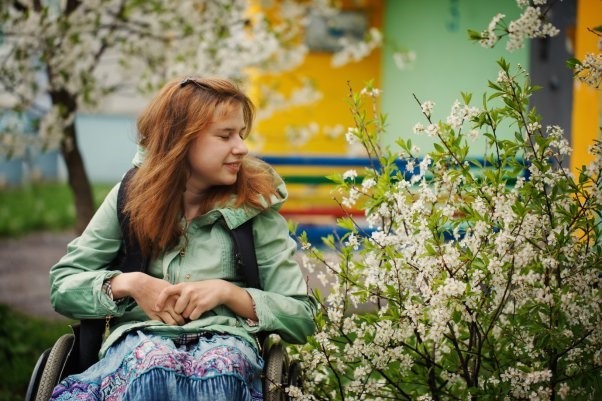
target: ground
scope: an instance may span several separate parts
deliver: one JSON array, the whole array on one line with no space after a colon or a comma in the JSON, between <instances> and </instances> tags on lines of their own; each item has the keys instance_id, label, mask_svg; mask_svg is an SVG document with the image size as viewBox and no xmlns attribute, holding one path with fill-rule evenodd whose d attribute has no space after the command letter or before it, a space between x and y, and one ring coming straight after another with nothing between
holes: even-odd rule
<instances>
[{"instance_id":1,"label":"ground","mask_svg":"<svg viewBox=\"0 0 602 401\"><path fill-rule=\"evenodd\" d=\"M61 320L62 316L52 309L49 300L49 286L48 273L51 266L56 263L65 252L68 242L76 236L71 232L42 232L30 234L16 239L0 239L0 303L8 305L16 309L35 316Z\"/></svg>"}]
</instances>

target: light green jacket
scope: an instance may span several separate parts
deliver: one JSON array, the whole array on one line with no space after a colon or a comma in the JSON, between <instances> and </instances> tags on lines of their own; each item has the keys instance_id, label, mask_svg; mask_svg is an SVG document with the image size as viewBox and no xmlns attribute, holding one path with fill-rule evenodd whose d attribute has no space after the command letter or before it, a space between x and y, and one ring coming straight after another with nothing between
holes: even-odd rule
<instances>
[{"instance_id":1,"label":"light green jacket","mask_svg":"<svg viewBox=\"0 0 602 401\"><path fill-rule=\"evenodd\" d=\"M244 279L235 267L233 244L228 228L232 229L253 218L253 232L262 289L246 288L254 300L259 321L257 326L249 326L246 320L236 315L223 305L206 313L196 320L181 326L173 326L149 319L132 299L117 303L102 291L102 282L121 272L106 269L115 258L122 243L122 234L118 222L116 206L119 183L109 193L82 234L68 245L68 253L50 270L51 302L56 311L70 318L79 319L111 317L111 332L102 345L100 356L127 331L139 329L171 337L202 331L217 331L240 336L255 344L253 334L263 331L277 332L286 342L303 343L315 330L313 319L316 307L315 299L308 295L306 284L295 258L296 244L289 235L286 220L277 212L283 200L272 199L269 208L260 213L255 209L232 208L227 207L216 209L194 219L187 228L188 243L183 257L178 254L184 243L183 236L180 245L151 261L148 274L158 278L165 278L172 283L213 279L225 279L244 288ZM283 199L288 195L280 177L278 189Z\"/></svg>"}]
</instances>

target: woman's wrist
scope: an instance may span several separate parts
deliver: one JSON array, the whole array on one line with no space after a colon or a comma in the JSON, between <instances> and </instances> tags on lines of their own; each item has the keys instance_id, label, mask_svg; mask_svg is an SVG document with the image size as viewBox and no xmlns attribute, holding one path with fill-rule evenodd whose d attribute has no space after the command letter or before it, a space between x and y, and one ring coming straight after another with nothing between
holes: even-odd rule
<instances>
[{"instance_id":1,"label":"woman's wrist","mask_svg":"<svg viewBox=\"0 0 602 401\"><path fill-rule=\"evenodd\" d=\"M223 304L233 311L238 315L251 321L257 321L256 306L252 297L248 291L229 282L225 282L223 297Z\"/></svg>"},{"instance_id":2,"label":"woman's wrist","mask_svg":"<svg viewBox=\"0 0 602 401\"><path fill-rule=\"evenodd\" d=\"M133 272L131 273L122 273L115 276L110 279L109 282L113 297L114 300L116 300L127 297L131 297L136 298L134 293L137 286L131 284L144 278L140 277L136 277L140 274L137 272Z\"/></svg>"}]
</instances>

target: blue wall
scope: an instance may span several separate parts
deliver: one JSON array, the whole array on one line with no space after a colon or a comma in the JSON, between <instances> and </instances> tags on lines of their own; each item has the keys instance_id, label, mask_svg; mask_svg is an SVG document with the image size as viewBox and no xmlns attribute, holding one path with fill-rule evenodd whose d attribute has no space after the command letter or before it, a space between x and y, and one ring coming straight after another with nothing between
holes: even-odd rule
<instances>
[{"instance_id":1,"label":"blue wall","mask_svg":"<svg viewBox=\"0 0 602 401\"><path fill-rule=\"evenodd\" d=\"M481 107L482 93L487 89L487 80L496 80L499 68L496 62L502 55L514 68L519 63L528 69L528 47L510 53L505 48L505 39L493 49L487 49L468 39L467 29L479 31L486 29L492 17L501 11L511 20L519 16L519 10L515 0L484 1L480 0L436 0L422 1L388 0L385 9L385 39L388 43L383 52L383 78L382 111L388 115L388 131L383 141L391 146L398 137L411 138L413 143L418 145L424 154L432 149L432 139L424 135L415 135L412 131L416 122L428 125L413 94L422 102L429 100L435 102L434 121L446 120L455 99L461 100L461 91L474 93L472 105ZM416 61L409 69L399 70L394 64L392 55L395 45L416 51ZM472 147L477 152L472 156L482 156L482 145ZM511 136L511 131L505 134Z\"/></svg>"},{"instance_id":2,"label":"blue wall","mask_svg":"<svg viewBox=\"0 0 602 401\"><path fill-rule=\"evenodd\" d=\"M97 183L110 183L117 182L125 171L131 166L131 161L136 151L136 140L135 117L118 115L99 115L83 114L76 117L76 125L79 145L90 180ZM47 180L66 180L66 170L64 163L57 150L43 153L29 148L24 156L8 160L0 159L0 181L10 186L17 186L27 183L33 178Z\"/></svg>"},{"instance_id":3,"label":"blue wall","mask_svg":"<svg viewBox=\"0 0 602 401\"><path fill-rule=\"evenodd\" d=\"M129 168L136 151L136 136L135 117L114 115L109 116L103 115L82 115L77 118L76 123L79 144L91 182L106 183L117 182Z\"/></svg>"}]
</instances>

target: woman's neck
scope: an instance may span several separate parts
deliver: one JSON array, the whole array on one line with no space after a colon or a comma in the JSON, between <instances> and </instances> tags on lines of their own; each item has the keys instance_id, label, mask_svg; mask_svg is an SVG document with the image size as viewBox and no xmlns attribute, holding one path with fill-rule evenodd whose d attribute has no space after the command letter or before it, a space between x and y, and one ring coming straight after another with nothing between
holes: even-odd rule
<instances>
[{"instance_id":1,"label":"woman's neck","mask_svg":"<svg viewBox=\"0 0 602 401\"><path fill-rule=\"evenodd\" d=\"M183 212L184 216L188 222L197 216L201 214L206 205L206 195L205 191L199 192L192 190L187 189L184 193L183 200Z\"/></svg>"}]
</instances>

